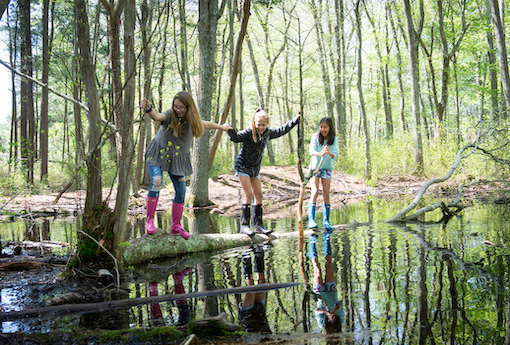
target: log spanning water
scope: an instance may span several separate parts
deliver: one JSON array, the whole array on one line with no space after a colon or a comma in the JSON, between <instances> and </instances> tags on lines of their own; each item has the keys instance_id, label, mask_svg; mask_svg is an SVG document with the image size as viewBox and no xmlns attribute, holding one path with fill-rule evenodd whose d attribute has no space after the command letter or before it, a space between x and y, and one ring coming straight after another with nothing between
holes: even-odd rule
<instances>
[{"instance_id":1,"label":"log spanning water","mask_svg":"<svg viewBox=\"0 0 510 345\"><path fill-rule=\"evenodd\" d=\"M0 322L24 318L44 316L45 317L52 317L78 313L93 312L100 312L108 310L120 309L125 308L152 303L166 302L174 300L215 296L230 294L252 293L299 286L301 283L292 282L290 283L258 284L249 286L200 292L181 294L172 294L142 298L127 299L95 303L71 304L57 306L37 308L11 312L0 312Z\"/></svg>"},{"instance_id":2,"label":"log spanning water","mask_svg":"<svg viewBox=\"0 0 510 345\"><path fill-rule=\"evenodd\" d=\"M299 231L294 232L282 233L273 232L267 236L258 234L251 237L243 234L208 234L192 235L187 241L180 236L163 233L159 233L149 236L147 235L131 241L129 246L127 246L123 254L124 263L128 265L133 265L169 257L192 253L239 247L256 243L261 243L268 240L273 240L282 238L299 237Z\"/></svg>"}]
</instances>

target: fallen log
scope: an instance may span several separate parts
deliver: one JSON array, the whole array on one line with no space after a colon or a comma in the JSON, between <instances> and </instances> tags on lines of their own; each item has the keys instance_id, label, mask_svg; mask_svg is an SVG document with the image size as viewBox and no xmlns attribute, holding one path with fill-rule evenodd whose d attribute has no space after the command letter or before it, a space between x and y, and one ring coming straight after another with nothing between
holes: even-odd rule
<instances>
[{"instance_id":1,"label":"fallen log","mask_svg":"<svg viewBox=\"0 0 510 345\"><path fill-rule=\"evenodd\" d=\"M256 243L261 243L270 240L285 238L299 237L299 231L282 233L274 232L268 235L257 234L251 237L243 234L207 234L193 235L187 240L177 235L172 235L160 232L150 236L146 235L130 241L129 245L124 249L123 256L124 263L128 265L133 265L151 261L185 254L246 246ZM333 228L347 228L347 225L338 225ZM314 231L306 231L307 234Z\"/></svg>"},{"instance_id":2,"label":"fallen log","mask_svg":"<svg viewBox=\"0 0 510 345\"><path fill-rule=\"evenodd\" d=\"M302 283L288 283L260 284L242 287L237 287L233 288L183 294L171 294L151 297L127 299L95 303L71 304L36 308L19 311L5 312L0 312L0 322L8 320L12 320L31 317L52 317L66 315L75 313L96 312L102 312L108 310L127 308L144 304L166 302L181 299L199 298L203 297L216 296L228 294L234 294L260 292L278 289L293 287L300 285Z\"/></svg>"}]
</instances>

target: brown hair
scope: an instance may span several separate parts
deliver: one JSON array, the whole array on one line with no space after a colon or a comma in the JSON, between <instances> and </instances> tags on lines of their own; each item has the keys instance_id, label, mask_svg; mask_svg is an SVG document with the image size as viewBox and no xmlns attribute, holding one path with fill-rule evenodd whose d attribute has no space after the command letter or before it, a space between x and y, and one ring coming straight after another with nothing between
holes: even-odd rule
<instances>
[{"instance_id":1,"label":"brown hair","mask_svg":"<svg viewBox=\"0 0 510 345\"><path fill-rule=\"evenodd\" d=\"M172 128L174 137L179 137L183 135L183 122L181 118L179 118L173 109L174 103L177 98L180 101L186 106L187 110L185 118L189 123L193 132L193 136L197 138L203 135L204 131L204 126L198 109L193 98L189 92L185 91L180 91L174 98L172 102L171 117L172 119L170 127Z\"/></svg>"},{"instance_id":2,"label":"brown hair","mask_svg":"<svg viewBox=\"0 0 510 345\"><path fill-rule=\"evenodd\" d=\"M252 117L251 124L252 133L253 141L256 142L259 140L260 136L257 131L255 125L255 120L256 116L260 116L262 119L266 120L267 124L269 124L269 117L267 113L263 110L259 108L254 113Z\"/></svg>"}]
</instances>

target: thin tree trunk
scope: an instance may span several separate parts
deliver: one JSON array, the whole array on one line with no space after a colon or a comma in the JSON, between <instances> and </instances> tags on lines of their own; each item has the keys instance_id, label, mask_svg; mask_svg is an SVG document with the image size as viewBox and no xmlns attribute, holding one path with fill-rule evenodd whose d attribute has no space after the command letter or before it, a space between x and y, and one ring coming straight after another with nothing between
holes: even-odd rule
<instances>
[{"instance_id":1,"label":"thin tree trunk","mask_svg":"<svg viewBox=\"0 0 510 345\"><path fill-rule=\"evenodd\" d=\"M415 174L422 175L424 171L423 152L420 113L420 96L419 81L418 58L418 44L417 33L412 18L410 0L404 0L404 8L406 20L407 36L409 55L409 67L411 71L411 82L412 104L412 110L415 128L414 138L415 150Z\"/></svg>"},{"instance_id":2,"label":"thin tree trunk","mask_svg":"<svg viewBox=\"0 0 510 345\"><path fill-rule=\"evenodd\" d=\"M203 120L210 120L211 116L212 102L214 83L216 40L216 36L218 20L223 9L218 9L218 0L199 0L199 19L198 23L199 41L199 73L200 82L198 100L200 113ZM207 206L212 204L209 199L208 178L208 160L210 131L206 130L200 138L196 139L193 149L193 174L191 178L190 191L188 198L190 204L194 206Z\"/></svg>"},{"instance_id":3,"label":"thin tree trunk","mask_svg":"<svg viewBox=\"0 0 510 345\"><path fill-rule=\"evenodd\" d=\"M505 39L505 33L501 17L500 7L497 0L489 0L491 7L492 20L496 39L499 61L501 83L507 111L510 107L510 78L508 64L508 60Z\"/></svg>"},{"instance_id":4,"label":"thin tree trunk","mask_svg":"<svg viewBox=\"0 0 510 345\"><path fill-rule=\"evenodd\" d=\"M489 0L486 0L485 3L486 12L485 10L486 26L486 34L488 47L487 48L487 56L489 65L490 81L490 86L491 90L490 94L491 104L492 109L491 110L493 120L498 120L500 112L498 98L498 82L496 60L493 32L491 22L491 6Z\"/></svg>"},{"instance_id":5,"label":"thin tree trunk","mask_svg":"<svg viewBox=\"0 0 510 345\"><path fill-rule=\"evenodd\" d=\"M389 19L390 23L397 52L396 51L397 65L397 77L399 89L399 93L400 105L399 109L400 129L402 133L406 132L408 128L407 123L405 119L405 100L406 96L404 92L404 86L402 76L402 61L400 48L400 44L398 39L398 35L392 14L393 13L392 9L388 5Z\"/></svg>"},{"instance_id":6,"label":"thin tree trunk","mask_svg":"<svg viewBox=\"0 0 510 345\"><path fill-rule=\"evenodd\" d=\"M111 97L113 118L116 127L121 129L122 115L123 97L122 70L121 66L120 31L121 20L120 19L125 6L125 0L119 0L116 6L115 0L100 0L108 15L108 26L110 49L110 56L111 72L110 72L112 88L112 99ZM117 162L119 162L119 158L121 154L122 146L122 138L120 132L115 133L115 145Z\"/></svg>"},{"instance_id":7,"label":"thin tree trunk","mask_svg":"<svg viewBox=\"0 0 510 345\"><path fill-rule=\"evenodd\" d=\"M9 170L10 172L13 164L15 170L18 162L18 152L19 148L18 133L18 128L17 124L18 120L17 110L16 83L15 75L14 71L11 71L11 85L12 89L11 93L12 99L11 131L10 141L9 164ZM16 66L17 49L17 43L16 45L18 34L18 17L16 17L16 25L12 29L9 25L10 22L9 17L9 11L8 13L7 24L9 31L9 57L11 66Z\"/></svg>"},{"instance_id":8,"label":"thin tree trunk","mask_svg":"<svg viewBox=\"0 0 510 345\"><path fill-rule=\"evenodd\" d=\"M344 4L343 0L335 0L335 12L336 16L335 35L336 46L337 64L335 71L335 94L337 114L337 124L336 129L338 136L339 151L346 155L347 143L347 135L346 130L347 122L346 118L345 99L346 99L345 92L345 51L344 14Z\"/></svg>"},{"instance_id":9,"label":"thin tree trunk","mask_svg":"<svg viewBox=\"0 0 510 345\"><path fill-rule=\"evenodd\" d=\"M33 184L34 180L34 150L35 126L33 96L33 83L30 79L22 78L21 81L21 135L20 139L21 143L21 157L24 161L24 165L27 170L27 183ZM22 35L20 48L21 54L21 72L30 77L33 75L31 33L30 14L30 0L24 0L20 2L20 26Z\"/></svg>"},{"instance_id":10,"label":"thin tree trunk","mask_svg":"<svg viewBox=\"0 0 510 345\"><path fill-rule=\"evenodd\" d=\"M42 88L41 101L40 133L40 146L41 168L41 175L40 177L41 181L47 178L48 170L48 116L48 88ZM48 34L49 18L49 0L43 0L42 40L43 46L42 55L43 53L42 66L42 83L46 84L48 83L49 67L49 55L50 51Z\"/></svg>"},{"instance_id":11,"label":"thin tree trunk","mask_svg":"<svg viewBox=\"0 0 510 345\"><path fill-rule=\"evenodd\" d=\"M89 125L89 141L88 139L89 151L86 161L87 165L87 191L84 211L84 215L91 217L94 213L94 209L102 204L101 162L101 150L100 146L101 134L101 121L100 114L99 97L96 84L95 72L90 49L88 16L86 10L86 5L84 0L75 0L75 16L80 54L81 69L87 92L88 105L89 109L88 115Z\"/></svg>"},{"instance_id":12,"label":"thin tree trunk","mask_svg":"<svg viewBox=\"0 0 510 345\"><path fill-rule=\"evenodd\" d=\"M241 58L242 47L248 25L249 15L250 17L251 0L244 0L243 13L239 35L237 40L233 65L231 72L231 78L229 92L227 96L226 104L224 106L221 118L219 122L221 124L225 123L232 104L235 93L235 89ZM211 168L223 131L217 130L215 134L213 142L209 151L208 167Z\"/></svg>"},{"instance_id":13,"label":"thin tree trunk","mask_svg":"<svg viewBox=\"0 0 510 345\"><path fill-rule=\"evenodd\" d=\"M124 12L124 79L126 84L124 90L125 95L120 129L122 140L121 158L119 162L119 182L114 213L115 224L114 225L114 247L119 252L119 244L129 239L129 234L126 227L127 221L127 211L129 202L130 186L132 185L133 165L134 153L133 126L134 110L135 112L134 102L136 91L136 80L135 76L136 64L134 31L136 19L136 4L135 0L126 0L126 4Z\"/></svg>"},{"instance_id":14,"label":"thin tree trunk","mask_svg":"<svg viewBox=\"0 0 510 345\"><path fill-rule=\"evenodd\" d=\"M316 36L318 48L318 58L320 63L323 86L327 109L327 116L332 119L334 125L334 110L332 94L331 89L331 84L329 72L323 39L324 35L322 29L322 25L321 21L319 17L319 10L322 14L322 8L318 8L315 2L315 0L311 0L310 3L315 24L314 25Z\"/></svg>"},{"instance_id":15,"label":"thin tree trunk","mask_svg":"<svg viewBox=\"0 0 510 345\"><path fill-rule=\"evenodd\" d=\"M365 155L365 178L370 181L371 177L371 163L370 142L370 138L368 128L368 123L365 109L365 105L363 92L362 85L362 72L363 68L362 65L362 46L361 23L360 9L359 9L361 0L357 0L355 7L356 27L358 39L357 56L357 85L359 100L359 106L362 129L364 137Z\"/></svg>"}]
</instances>

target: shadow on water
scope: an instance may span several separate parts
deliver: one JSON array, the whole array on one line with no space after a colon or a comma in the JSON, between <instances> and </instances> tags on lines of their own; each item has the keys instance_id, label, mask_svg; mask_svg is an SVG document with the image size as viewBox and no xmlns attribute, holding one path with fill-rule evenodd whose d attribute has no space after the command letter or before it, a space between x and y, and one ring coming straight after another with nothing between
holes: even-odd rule
<instances>
[{"instance_id":1,"label":"shadow on water","mask_svg":"<svg viewBox=\"0 0 510 345\"><path fill-rule=\"evenodd\" d=\"M121 310L60 316L53 320L41 318L2 321L0 327L2 333L26 332L35 333L66 329L90 329L149 328L161 325L186 325L192 320L219 318L226 326L298 343L394 344L453 343L504 344L507 321L510 259L509 205L475 205L464 210L461 216L452 218L446 223L434 223L441 215L432 216L427 224L391 224L383 223L402 206L379 199L331 211L331 224L347 224L354 220L362 225L326 232L319 231L303 239L303 262L299 260L299 238L286 238L251 246L171 258L129 268L129 279L123 285L130 299L220 291L196 298L181 298L144 304ZM0 232L5 253L13 249L8 244L17 241L74 243L80 219L68 220L20 221L0 224ZM50 296L46 284L16 282L6 283L2 275L0 295L0 312L17 311L42 305ZM192 235L207 233L236 233L239 223L237 219L196 212L186 214L185 225ZM302 283L296 286L256 292L228 293L228 289L289 282ZM266 222L266 227L278 232L296 232L296 219L280 219ZM131 220L133 238L144 234L144 220ZM158 226L168 229L170 220L169 213L158 214ZM66 250L48 247L40 251L62 254ZM337 334L332 339L324 334Z\"/></svg>"}]
</instances>

